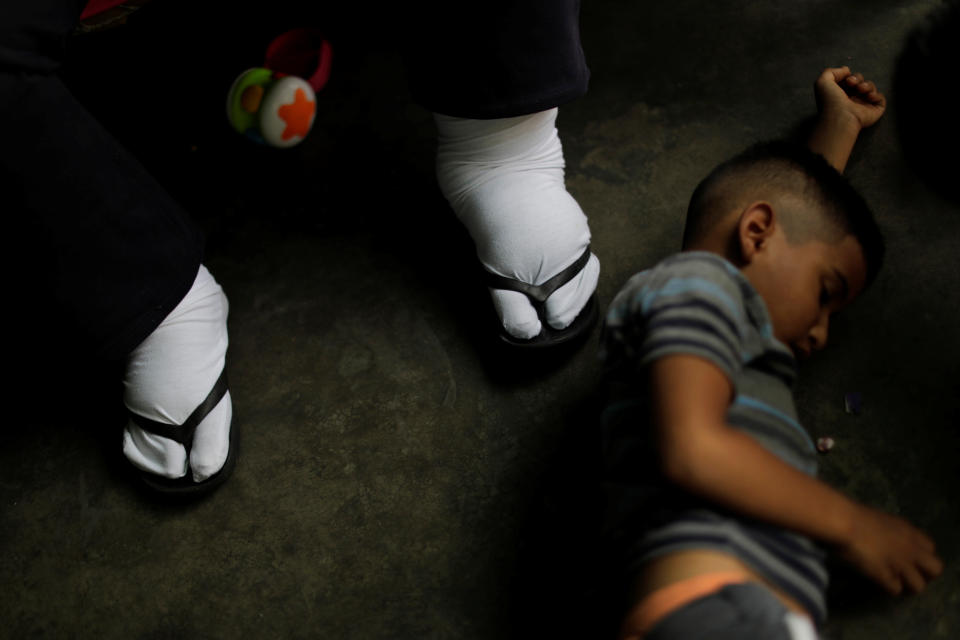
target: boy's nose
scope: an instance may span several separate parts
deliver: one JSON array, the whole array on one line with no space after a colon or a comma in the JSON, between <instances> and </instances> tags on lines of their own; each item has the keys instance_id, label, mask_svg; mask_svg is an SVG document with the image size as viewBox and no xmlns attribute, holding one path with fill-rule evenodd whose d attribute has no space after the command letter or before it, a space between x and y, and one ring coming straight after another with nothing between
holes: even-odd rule
<instances>
[{"instance_id":1,"label":"boy's nose","mask_svg":"<svg viewBox=\"0 0 960 640\"><path fill-rule=\"evenodd\" d=\"M811 329L809 333L809 337L811 345L811 351L823 349L827 345L828 334L829 316L822 314L817 323Z\"/></svg>"}]
</instances>

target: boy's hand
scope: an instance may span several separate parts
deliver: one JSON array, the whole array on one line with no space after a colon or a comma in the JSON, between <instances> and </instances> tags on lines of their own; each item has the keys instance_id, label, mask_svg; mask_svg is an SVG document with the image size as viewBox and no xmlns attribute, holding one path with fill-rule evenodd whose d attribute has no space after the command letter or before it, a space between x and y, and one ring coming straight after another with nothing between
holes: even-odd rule
<instances>
[{"instance_id":1,"label":"boy's hand","mask_svg":"<svg viewBox=\"0 0 960 640\"><path fill-rule=\"evenodd\" d=\"M876 88L873 82L865 81L862 74L853 74L847 66L825 69L815 82L815 94L819 115L807 146L813 151L823 156L829 164L842 173L845 168L860 131L876 123L885 111L886 99Z\"/></svg>"},{"instance_id":2,"label":"boy's hand","mask_svg":"<svg viewBox=\"0 0 960 640\"><path fill-rule=\"evenodd\" d=\"M829 68L824 70L815 82L815 95L819 111L822 117L843 117L849 115L854 117L861 128L869 127L878 121L885 111L886 103L884 95L878 91L874 83L865 80L862 74L852 73L848 66L837 68Z\"/></svg>"},{"instance_id":3,"label":"boy's hand","mask_svg":"<svg viewBox=\"0 0 960 640\"><path fill-rule=\"evenodd\" d=\"M936 554L933 541L926 535L901 518L861 505L855 519L849 542L840 547L841 555L863 573L878 583L893 595L899 595L905 586L915 592L921 592L927 583L942 572L942 563Z\"/></svg>"}]
</instances>

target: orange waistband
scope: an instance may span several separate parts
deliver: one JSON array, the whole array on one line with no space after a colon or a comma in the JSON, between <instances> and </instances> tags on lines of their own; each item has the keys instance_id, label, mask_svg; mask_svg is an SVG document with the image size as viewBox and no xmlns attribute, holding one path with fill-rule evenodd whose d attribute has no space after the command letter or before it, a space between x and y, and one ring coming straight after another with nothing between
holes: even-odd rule
<instances>
[{"instance_id":1,"label":"orange waistband","mask_svg":"<svg viewBox=\"0 0 960 640\"><path fill-rule=\"evenodd\" d=\"M646 596L630 610L624 620L619 636L619 640L639 640L660 620L671 612L696 599L715 592L728 585L746 582L752 579L750 575L743 571L730 570L701 574L672 583L656 590Z\"/></svg>"}]
</instances>

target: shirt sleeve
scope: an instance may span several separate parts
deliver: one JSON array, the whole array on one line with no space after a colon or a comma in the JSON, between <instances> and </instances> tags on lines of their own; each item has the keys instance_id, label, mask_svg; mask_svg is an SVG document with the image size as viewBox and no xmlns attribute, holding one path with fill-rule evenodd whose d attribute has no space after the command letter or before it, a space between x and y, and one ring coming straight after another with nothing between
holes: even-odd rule
<instances>
[{"instance_id":1,"label":"shirt sleeve","mask_svg":"<svg viewBox=\"0 0 960 640\"><path fill-rule=\"evenodd\" d=\"M632 278L612 303L607 319L606 352L631 361L633 366L639 369L662 357L677 354L695 355L714 363L732 380L742 365L742 329L747 323L743 294L733 271L734 267L717 259L686 258L670 261Z\"/></svg>"}]
</instances>

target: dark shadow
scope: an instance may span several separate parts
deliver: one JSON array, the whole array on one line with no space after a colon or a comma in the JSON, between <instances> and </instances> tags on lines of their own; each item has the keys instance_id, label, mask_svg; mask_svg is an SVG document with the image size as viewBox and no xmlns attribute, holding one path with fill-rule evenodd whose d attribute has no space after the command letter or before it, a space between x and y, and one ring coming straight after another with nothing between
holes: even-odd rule
<instances>
[{"instance_id":1,"label":"dark shadow","mask_svg":"<svg viewBox=\"0 0 960 640\"><path fill-rule=\"evenodd\" d=\"M957 150L960 143L960 123L956 116L956 102L950 85L956 74L956 65L960 57L960 2L949 0L931 14L911 32L897 60L891 95L899 141L906 163L929 187L943 197L955 203L960 202L956 186Z\"/></svg>"},{"instance_id":2,"label":"dark shadow","mask_svg":"<svg viewBox=\"0 0 960 640\"><path fill-rule=\"evenodd\" d=\"M595 393L575 404L555 439L536 485L530 488L529 505L517 535L519 547L516 573L509 587L512 605L509 619L516 638L595 638L614 637L619 620L623 595L611 577L609 559L601 533L603 508L599 394Z\"/></svg>"},{"instance_id":3,"label":"dark shadow","mask_svg":"<svg viewBox=\"0 0 960 640\"><path fill-rule=\"evenodd\" d=\"M123 371L120 363L103 360L81 350L71 342L69 328L57 324L57 315L46 313L41 300L21 297L35 314L28 318L17 318L10 328L17 339L10 343L6 352L7 370L17 373L7 379L7 393L21 409L17 412L16 427L3 430L0 446L9 451L26 451L32 456L46 444L73 438L95 441L101 454L100 460L91 460L89 464L108 468L111 475L121 474L120 436L124 418L121 383ZM28 475L27 463L17 459L15 465L24 465L21 476Z\"/></svg>"},{"instance_id":4,"label":"dark shadow","mask_svg":"<svg viewBox=\"0 0 960 640\"><path fill-rule=\"evenodd\" d=\"M877 615L889 609L893 600L874 583L847 563L834 555L828 556L827 567L830 577L830 583L827 590L827 606L831 616L836 618L853 617L860 618L871 615Z\"/></svg>"}]
</instances>

